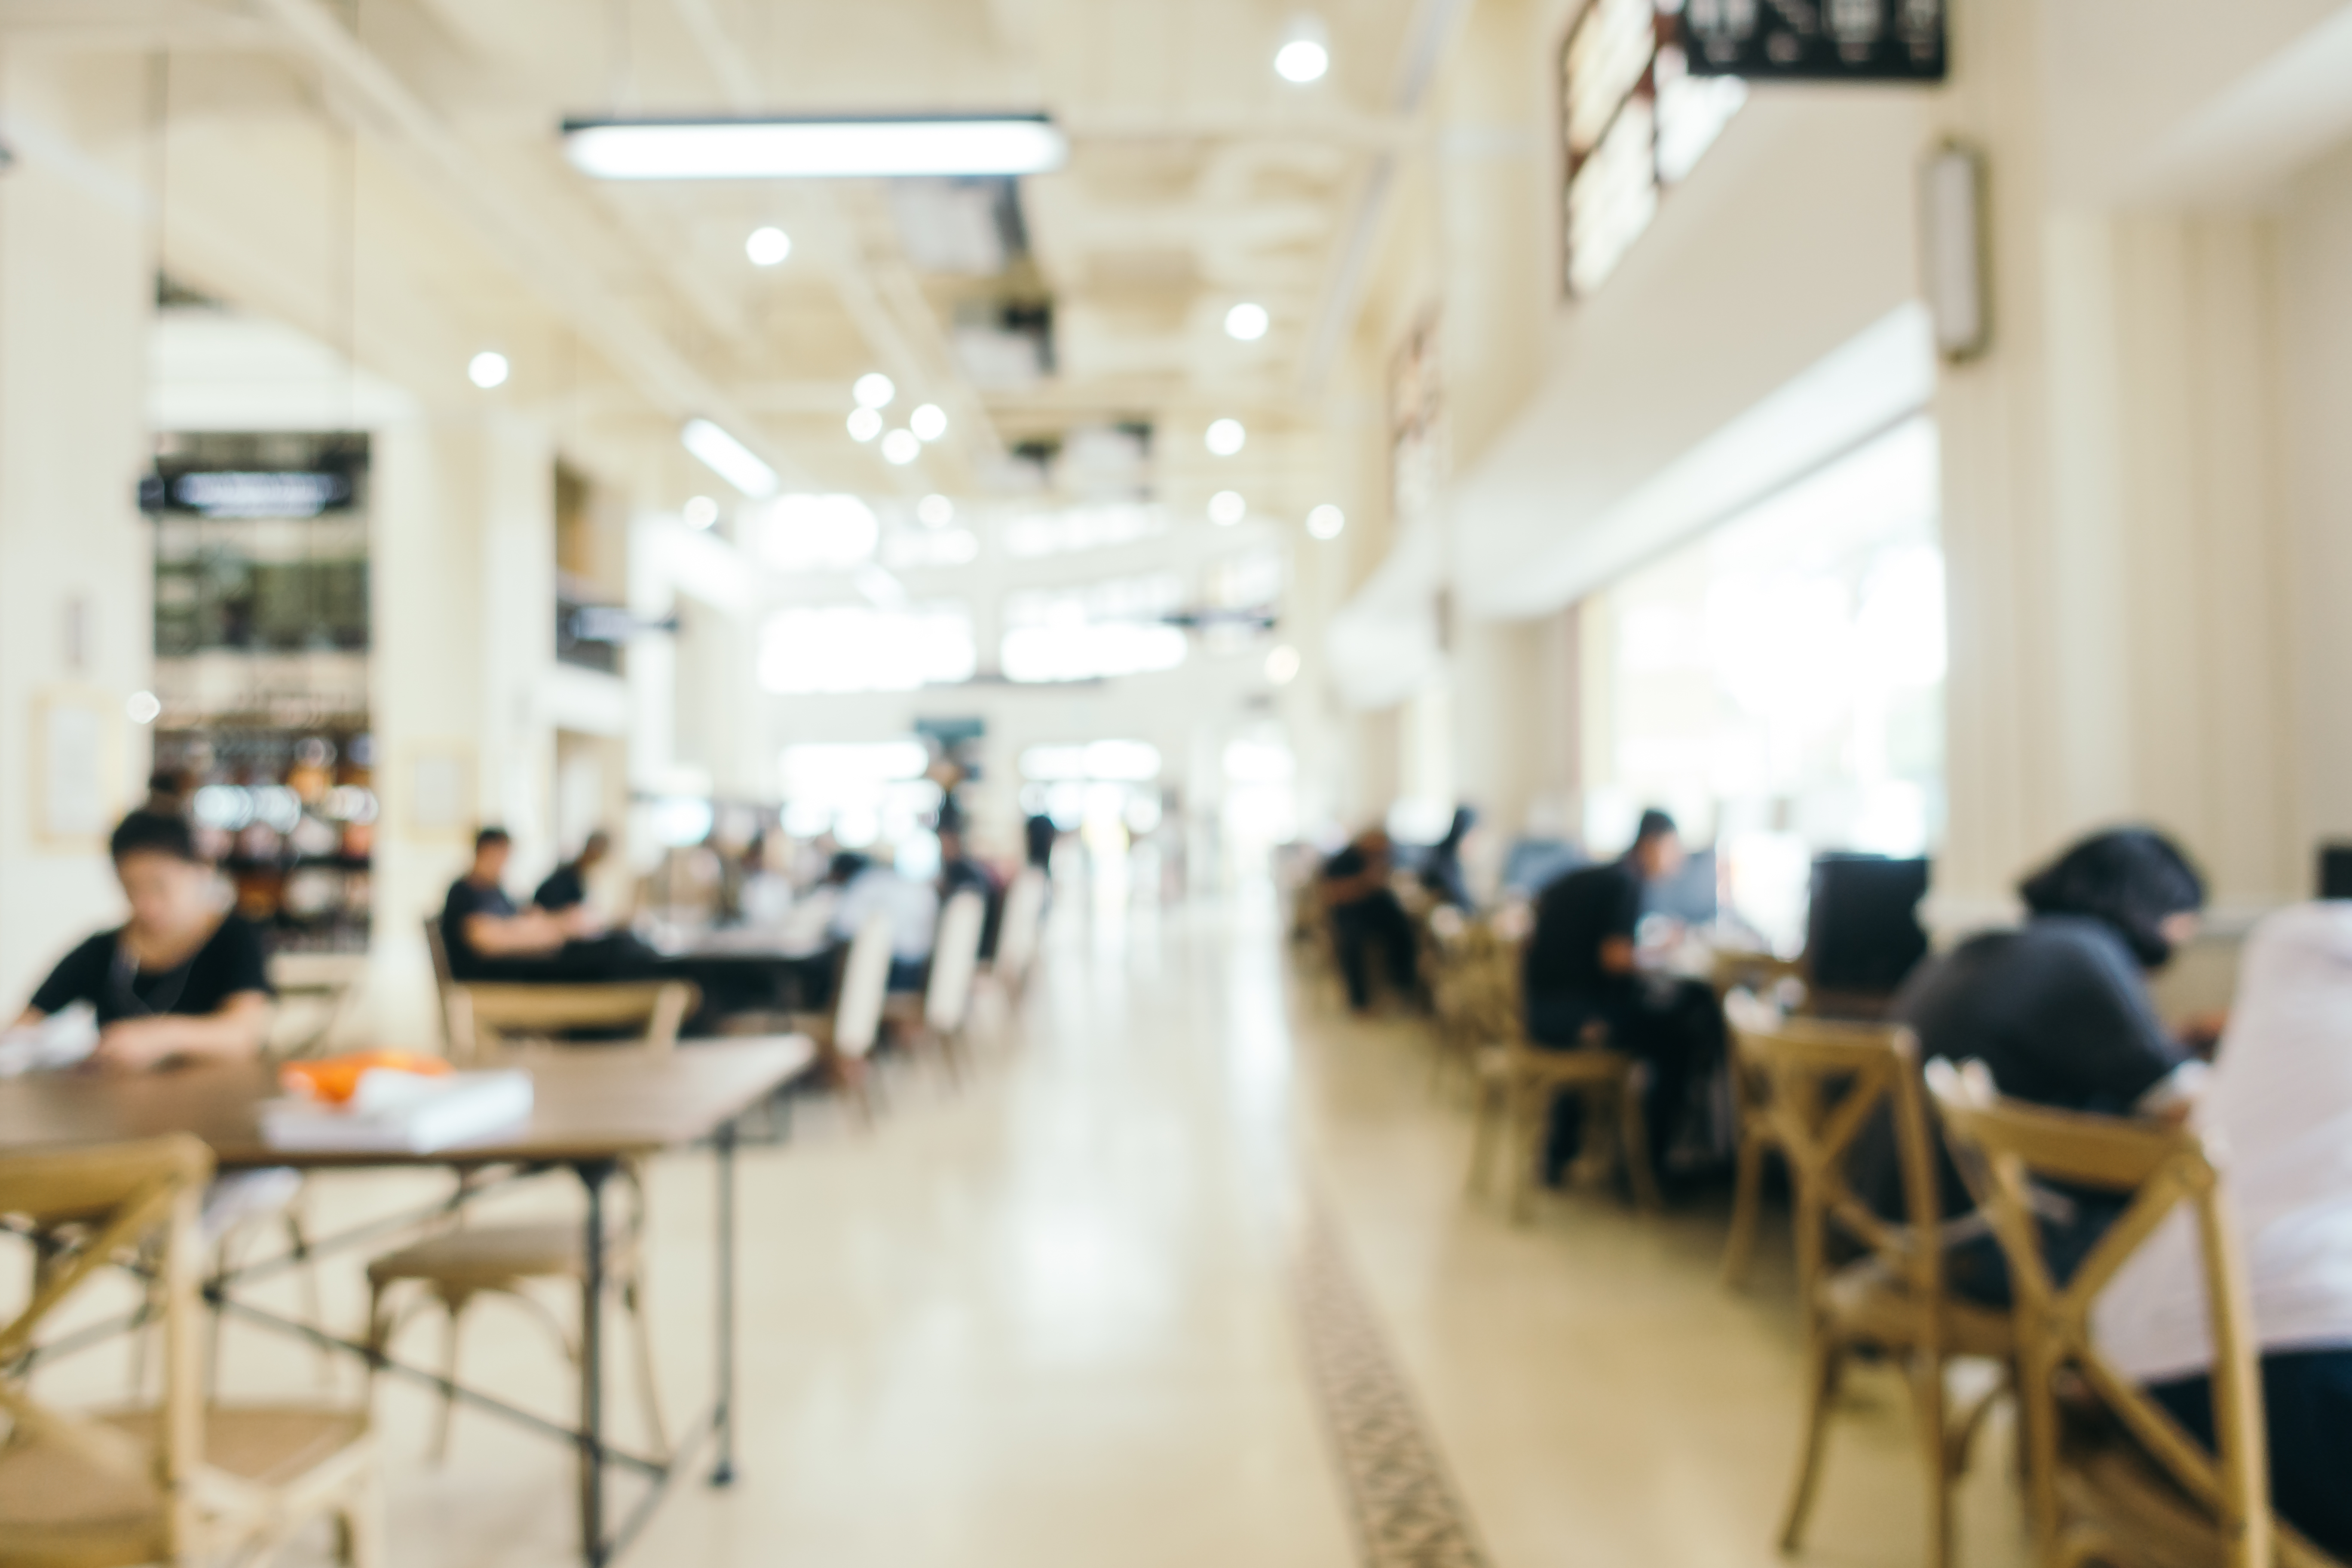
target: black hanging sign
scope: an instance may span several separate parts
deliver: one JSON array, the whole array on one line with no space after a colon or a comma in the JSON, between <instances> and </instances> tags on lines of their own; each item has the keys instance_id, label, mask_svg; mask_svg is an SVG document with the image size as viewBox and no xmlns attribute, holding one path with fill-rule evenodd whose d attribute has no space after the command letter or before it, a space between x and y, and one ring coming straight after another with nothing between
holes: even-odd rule
<instances>
[{"instance_id":1,"label":"black hanging sign","mask_svg":"<svg viewBox=\"0 0 2352 1568\"><path fill-rule=\"evenodd\" d=\"M1864 81L1942 81L1947 72L1945 0L1685 0L1682 26L1690 71L1697 75L1734 76L1747 79Z\"/></svg>"}]
</instances>

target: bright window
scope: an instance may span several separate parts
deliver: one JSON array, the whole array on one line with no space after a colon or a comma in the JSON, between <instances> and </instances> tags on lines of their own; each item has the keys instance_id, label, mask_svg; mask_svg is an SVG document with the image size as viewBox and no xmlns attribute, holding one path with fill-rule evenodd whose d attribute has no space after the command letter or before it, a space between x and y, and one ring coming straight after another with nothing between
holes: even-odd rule
<instances>
[{"instance_id":1,"label":"bright window","mask_svg":"<svg viewBox=\"0 0 2352 1568\"><path fill-rule=\"evenodd\" d=\"M977 668L970 611L958 605L940 605L889 611L861 605L794 606L773 613L762 626L758 656L759 679L768 690L782 694L841 693L908 689L970 679Z\"/></svg>"},{"instance_id":2,"label":"bright window","mask_svg":"<svg viewBox=\"0 0 2352 1568\"><path fill-rule=\"evenodd\" d=\"M879 535L879 521L871 508L857 496L845 494L793 494L782 496L755 517L752 531L756 549L768 565L784 571L847 570L872 558Z\"/></svg>"},{"instance_id":3,"label":"bright window","mask_svg":"<svg viewBox=\"0 0 2352 1568\"><path fill-rule=\"evenodd\" d=\"M1035 683L1097 679L1172 669L1183 664L1189 650L1185 631L1165 620L1182 605L1182 581L1172 574L1154 574L1069 588L1023 591L1006 596L1001 658L1003 675L1014 682Z\"/></svg>"}]
</instances>

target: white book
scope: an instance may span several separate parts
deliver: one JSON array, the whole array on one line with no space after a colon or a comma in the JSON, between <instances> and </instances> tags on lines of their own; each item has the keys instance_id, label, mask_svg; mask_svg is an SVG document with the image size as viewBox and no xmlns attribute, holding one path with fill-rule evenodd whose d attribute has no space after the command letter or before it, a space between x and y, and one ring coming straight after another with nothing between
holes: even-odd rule
<instances>
[{"instance_id":1,"label":"white book","mask_svg":"<svg viewBox=\"0 0 2352 1568\"><path fill-rule=\"evenodd\" d=\"M430 1152L522 1126L530 1121L533 1104L532 1082L528 1071L510 1069L432 1077L373 1069L362 1074L350 1103L339 1107L299 1099L274 1100L260 1108L260 1127L265 1141L274 1148L326 1152Z\"/></svg>"}]
</instances>

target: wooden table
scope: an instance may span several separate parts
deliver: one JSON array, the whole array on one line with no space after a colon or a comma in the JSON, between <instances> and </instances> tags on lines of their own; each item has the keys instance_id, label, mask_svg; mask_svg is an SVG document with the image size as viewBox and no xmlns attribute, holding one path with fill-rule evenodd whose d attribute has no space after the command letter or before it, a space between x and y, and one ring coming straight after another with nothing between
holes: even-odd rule
<instances>
[{"instance_id":1,"label":"wooden table","mask_svg":"<svg viewBox=\"0 0 2352 1568\"><path fill-rule=\"evenodd\" d=\"M234 1299L231 1284L290 1265L285 1258L217 1277L206 1290L217 1309L346 1352L575 1444L583 1466L583 1561L601 1568L634 1536L673 1481L711 1440L717 1448L710 1483L724 1487L733 1481L735 1306L734 1151L738 1121L814 1063L815 1048L803 1037L698 1043L660 1057L625 1047L542 1047L509 1053L492 1064L528 1067L535 1082L533 1115L523 1128L427 1153L296 1151L273 1148L259 1135L257 1108L278 1094L275 1068L265 1063L205 1066L121 1078L76 1073L34 1075L0 1082L0 1152L114 1142L185 1131L207 1143L222 1168L465 1167L497 1164L570 1168L583 1186L583 1394L579 1427L567 1428L329 1332ZM604 1437L602 1319L606 1280L605 1185L621 1161L709 1138L715 1146L718 1172L715 1394L709 1413L669 1456L639 1456L614 1447ZM615 1466L651 1479L652 1491L617 1527L606 1529L604 1475ZM383 1233L372 1225L308 1248L311 1254Z\"/></svg>"}]
</instances>

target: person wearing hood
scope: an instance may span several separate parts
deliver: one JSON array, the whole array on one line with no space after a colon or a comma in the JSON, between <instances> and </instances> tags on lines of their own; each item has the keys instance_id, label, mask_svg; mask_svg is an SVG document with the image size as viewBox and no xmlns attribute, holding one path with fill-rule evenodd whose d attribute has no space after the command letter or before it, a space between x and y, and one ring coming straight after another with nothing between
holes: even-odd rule
<instances>
[{"instance_id":1,"label":"person wearing hood","mask_svg":"<svg viewBox=\"0 0 2352 1568\"><path fill-rule=\"evenodd\" d=\"M2019 885L2029 919L2019 928L1979 933L1922 963L1892 1003L1892 1018L1916 1032L1922 1060L1982 1061L2003 1096L2074 1112L2179 1118L2193 1103L2207 1068L2158 1016L2148 981L2197 931L2207 891L2203 879L2179 847L2159 832L2137 827L2102 831L2080 841ZM1853 1156L1857 1190L1885 1216L1903 1214L1902 1187L1891 1122L1883 1107ZM2007 1305L2010 1290L2005 1263L1989 1233L1961 1241L1951 1249L1948 1277L1954 1291L1989 1305ZM2085 1194L2073 1205L2073 1218L2053 1224L2049 1245L2053 1267L2070 1273L2120 1210L2102 1196ZM1948 1152L1939 1144L1937 1155L1943 1212L1949 1218L1969 1214L1975 1205Z\"/></svg>"}]
</instances>

